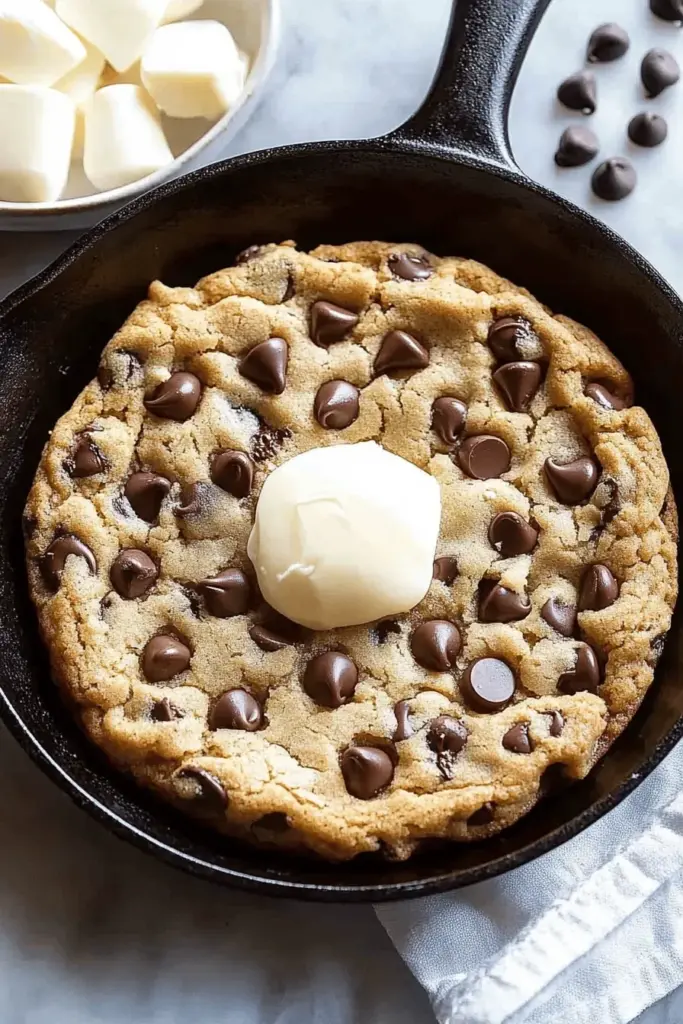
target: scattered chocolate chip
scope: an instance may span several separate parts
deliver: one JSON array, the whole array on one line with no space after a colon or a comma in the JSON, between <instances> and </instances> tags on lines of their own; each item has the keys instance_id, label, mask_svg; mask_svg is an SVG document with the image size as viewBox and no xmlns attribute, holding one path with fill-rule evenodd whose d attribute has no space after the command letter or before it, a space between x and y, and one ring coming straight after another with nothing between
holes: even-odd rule
<instances>
[{"instance_id":1,"label":"scattered chocolate chip","mask_svg":"<svg viewBox=\"0 0 683 1024\"><path fill-rule=\"evenodd\" d=\"M604 409L620 411L627 407L627 402L615 394L608 390L605 386L598 382L589 382L585 388L585 394Z\"/></svg>"},{"instance_id":2,"label":"scattered chocolate chip","mask_svg":"<svg viewBox=\"0 0 683 1024\"><path fill-rule=\"evenodd\" d=\"M249 629L249 634L252 640L264 651L271 653L292 645L294 641L284 636L277 633L263 624L254 624Z\"/></svg>"},{"instance_id":3,"label":"scattered chocolate chip","mask_svg":"<svg viewBox=\"0 0 683 1024\"><path fill-rule=\"evenodd\" d=\"M296 293L294 276L291 270L288 274L284 290L280 300L281 304L290 300Z\"/></svg>"},{"instance_id":4,"label":"scattered chocolate chip","mask_svg":"<svg viewBox=\"0 0 683 1024\"><path fill-rule=\"evenodd\" d=\"M528 754L532 752L533 746L529 733L529 727L527 723L517 723L508 730L504 735L502 739L502 744L505 749L513 753L520 754Z\"/></svg>"},{"instance_id":5,"label":"scattered chocolate chip","mask_svg":"<svg viewBox=\"0 0 683 1024\"><path fill-rule=\"evenodd\" d=\"M371 632L373 637L379 645L386 643L389 635L400 635L401 631L401 627L395 620L387 619L379 622L372 628Z\"/></svg>"},{"instance_id":6,"label":"scattered chocolate chip","mask_svg":"<svg viewBox=\"0 0 683 1024\"><path fill-rule=\"evenodd\" d=\"M434 560L433 567L433 579L445 584L450 587L458 576L458 568L457 561L454 557L448 556L442 556Z\"/></svg>"},{"instance_id":7,"label":"scattered chocolate chip","mask_svg":"<svg viewBox=\"0 0 683 1024\"><path fill-rule=\"evenodd\" d=\"M453 445L466 422L467 410L466 404L454 397L445 396L436 399L432 405L432 414L431 425L445 445Z\"/></svg>"},{"instance_id":8,"label":"scattered chocolate chip","mask_svg":"<svg viewBox=\"0 0 683 1024\"><path fill-rule=\"evenodd\" d=\"M248 579L241 570L234 568L228 568L213 577L204 579L197 584L197 589L204 599L207 611L214 617L224 618L246 614L249 605L250 591Z\"/></svg>"},{"instance_id":9,"label":"scattered chocolate chip","mask_svg":"<svg viewBox=\"0 0 683 1024\"><path fill-rule=\"evenodd\" d=\"M182 422L190 418L195 411L200 401L202 389L200 381L194 374L182 370L174 373L166 380L157 385L149 397L145 397L144 403L147 410L160 417Z\"/></svg>"},{"instance_id":10,"label":"scattered chocolate chip","mask_svg":"<svg viewBox=\"0 0 683 1024\"><path fill-rule=\"evenodd\" d=\"M234 260L234 264L237 266L241 265L250 261L260 254L262 246L257 244L253 244L238 253Z\"/></svg>"},{"instance_id":11,"label":"scattered chocolate chip","mask_svg":"<svg viewBox=\"0 0 683 1024\"><path fill-rule=\"evenodd\" d=\"M387 752L377 747L355 745L347 748L341 756L341 770L347 790L355 798L367 800L375 796L391 782L394 772L394 766L391 758Z\"/></svg>"},{"instance_id":12,"label":"scattered chocolate chip","mask_svg":"<svg viewBox=\"0 0 683 1024\"><path fill-rule=\"evenodd\" d=\"M180 518L188 518L199 515L206 506L207 492L207 485L200 482L195 483L182 487L179 504L175 505L173 509L174 514Z\"/></svg>"},{"instance_id":13,"label":"scattered chocolate chip","mask_svg":"<svg viewBox=\"0 0 683 1024\"><path fill-rule=\"evenodd\" d=\"M196 783L199 789L199 797L209 812L218 813L224 811L228 805L228 797L223 785L213 775L201 768L187 767L178 771L178 776L189 778Z\"/></svg>"},{"instance_id":14,"label":"scattered chocolate chip","mask_svg":"<svg viewBox=\"0 0 683 1024\"><path fill-rule=\"evenodd\" d=\"M632 118L627 129L629 139L637 145L647 148L653 148L664 142L668 134L668 126L666 121L662 116L652 113L640 113Z\"/></svg>"},{"instance_id":15,"label":"scattered chocolate chip","mask_svg":"<svg viewBox=\"0 0 683 1024\"><path fill-rule=\"evenodd\" d=\"M509 448L504 440L498 436L482 434L469 437L462 443L457 454L459 464L462 470L470 477L481 480L499 477L510 469L511 454Z\"/></svg>"},{"instance_id":16,"label":"scattered chocolate chip","mask_svg":"<svg viewBox=\"0 0 683 1024\"><path fill-rule=\"evenodd\" d=\"M493 373L493 379L500 389L510 409L517 412L524 412L538 389L542 378L542 371L538 362L526 361L506 363Z\"/></svg>"},{"instance_id":17,"label":"scattered chocolate chip","mask_svg":"<svg viewBox=\"0 0 683 1024\"><path fill-rule=\"evenodd\" d=\"M455 665L456 658L461 648L461 638L459 630L455 624L446 620L432 620L421 623L412 634L410 642L413 655L418 664L430 671L439 672L446 672Z\"/></svg>"},{"instance_id":18,"label":"scattered chocolate chip","mask_svg":"<svg viewBox=\"0 0 683 1024\"><path fill-rule=\"evenodd\" d=\"M97 371L97 379L102 391L107 391L111 389L114 381L114 375L110 367L103 364L100 364Z\"/></svg>"},{"instance_id":19,"label":"scattered chocolate chip","mask_svg":"<svg viewBox=\"0 0 683 1024\"><path fill-rule=\"evenodd\" d=\"M311 308L311 316L310 329L311 337L316 345L327 348L334 343L341 342L359 321L359 316L351 311L327 301L316 301Z\"/></svg>"},{"instance_id":20,"label":"scattered chocolate chip","mask_svg":"<svg viewBox=\"0 0 683 1024\"><path fill-rule=\"evenodd\" d=\"M595 564L588 567L583 574L579 591L578 607L579 611L589 610L593 611L602 610L612 605L617 599L619 592L619 587L617 581L608 567L602 564Z\"/></svg>"},{"instance_id":21,"label":"scattered chocolate chip","mask_svg":"<svg viewBox=\"0 0 683 1024\"><path fill-rule=\"evenodd\" d=\"M139 549L123 549L114 561L110 570L110 577L112 584L119 595L127 600L135 599L144 595L155 583L159 574L158 567L149 555Z\"/></svg>"},{"instance_id":22,"label":"scattered chocolate chip","mask_svg":"<svg viewBox=\"0 0 683 1024\"><path fill-rule=\"evenodd\" d=\"M360 391L355 385L343 380L332 380L321 385L316 395L314 403L314 414L320 426L326 429L342 430L349 426L358 418L359 410Z\"/></svg>"},{"instance_id":23,"label":"scattered chocolate chip","mask_svg":"<svg viewBox=\"0 0 683 1024\"><path fill-rule=\"evenodd\" d=\"M429 351L416 338L404 331L395 330L388 333L383 340L374 362L374 376L401 371L416 371L426 368L429 364L430 358Z\"/></svg>"},{"instance_id":24,"label":"scattered chocolate chip","mask_svg":"<svg viewBox=\"0 0 683 1024\"><path fill-rule=\"evenodd\" d=\"M621 57L628 51L630 44L630 39L628 34L622 27L615 23L608 23L600 26L594 30L590 37L587 49L587 60L592 63L601 62L611 62Z\"/></svg>"},{"instance_id":25,"label":"scattered chocolate chip","mask_svg":"<svg viewBox=\"0 0 683 1024\"><path fill-rule=\"evenodd\" d=\"M561 83L557 91L557 98L564 106L572 110L579 111L587 115L593 114L596 108L597 87L595 76L591 71L583 70L570 76Z\"/></svg>"},{"instance_id":26,"label":"scattered chocolate chip","mask_svg":"<svg viewBox=\"0 0 683 1024\"><path fill-rule=\"evenodd\" d=\"M564 727L564 719L561 713L557 711L553 711L549 713L550 722L549 727L549 736L556 738L560 736Z\"/></svg>"},{"instance_id":27,"label":"scattered chocolate chip","mask_svg":"<svg viewBox=\"0 0 683 1024\"><path fill-rule=\"evenodd\" d=\"M561 135L554 158L557 165L563 168L577 167L587 164L595 157L599 150L599 141L595 133L589 128L579 125L568 127Z\"/></svg>"},{"instance_id":28,"label":"scattered chocolate chip","mask_svg":"<svg viewBox=\"0 0 683 1024\"><path fill-rule=\"evenodd\" d=\"M406 253L392 254L388 257L387 264L389 269L393 275L407 281L421 281L429 278L434 272L426 256L417 256Z\"/></svg>"},{"instance_id":29,"label":"scattered chocolate chip","mask_svg":"<svg viewBox=\"0 0 683 1024\"><path fill-rule=\"evenodd\" d=\"M165 697L161 700L156 702L153 706L150 713L152 720L156 722L169 722L184 717L183 713Z\"/></svg>"},{"instance_id":30,"label":"scattered chocolate chip","mask_svg":"<svg viewBox=\"0 0 683 1024\"><path fill-rule=\"evenodd\" d=\"M676 83L680 77L680 68L674 56L664 49L654 48L646 53L641 64L641 79L647 95L651 98L658 96L667 88Z\"/></svg>"},{"instance_id":31,"label":"scattered chocolate chip","mask_svg":"<svg viewBox=\"0 0 683 1024\"><path fill-rule=\"evenodd\" d=\"M65 567L67 558L72 555L84 558L91 573L95 574L97 570L97 564L93 553L87 545L76 536L69 534L63 534L55 539L47 549L41 561L40 568L45 583L48 588L55 591L59 588L62 573Z\"/></svg>"},{"instance_id":32,"label":"scattered chocolate chip","mask_svg":"<svg viewBox=\"0 0 683 1024\"><path fill-rule=\"evenodd\" d=\"M394 712L396 719L396 727L392 738L394 742L399 742L404 740L413 735L413 729L410 720L410 707L408 701L403 700L396 703L394 707Z\"/></svg>"},{"instance_id":33,"label":"scattered chocolate chip","mask_svg":"<svg viewBox=\"0 0 683 1024\"><path fill-rule=\"evenodd\" d=\"M281 428L270 427L264 423L252 442L252 455L255 462L259 463L273 458L282 446L284 442L292 436L291 430L287 427Z\"/></svg>"},{"instance_id":34,"label":"scattered chocolate chip","mask_svg":"<svg viewBox=\"0 0 683 1024\"><path fill-rule=\"evenodd\" d=\"M191 660L191 652L188 646L175 636L163 634L152 637L145 646L142 657L142 670L147 679L152 682L168 681L187 669Z\"/></svg>"},{"instance_id":35,"label":"scattered chocolate chip","mask_svg":"<svg viewBox=\"0 0 683 1024\"><path fill-rule=\"evenodd\" d=\"M527 617L531 610L531 604L527 596L518 593L493 580L483 579L479 586L479 594L478 615L481 622L500 622L504 623L521 620Z\"/></svg>"},{"instance_id":36,"label":"scattered chocolate chip","mask_svg":"<svg viewBox=\"0 0 683 1024\"><path fill-rule=\"evenodd\" d=\"M210 717L210 726L211 730L226 729L233 729L251 732L258 730L262 726L263 716L261 707L257 700L244 689L238 688L226 692L219 699L213 708Z\"/></svg>"},{"instance_id":37,"label":"scattered chocolate chip","mask_svg":"<svg viewBox=\"0 0 683 1024\"><path fill-rule=\"evenodd\" d=\"M513 697L515 690L515 675L505 661L496 658L485 657L476 660L470 664L459 681L460 692L467 705L479 712L492 713L502 710Z\"/></svg>"},{"instance_id":38,"label":"scattered chocolate chip","mask_svg":"<svg viewBox=\"0 0 683 1024\"><path fill-rule=\"evenodd\" d=\"M431 750L439 754L448 753L457 754L465 747L468 737L468 731L464 723L459 719L443 714L432 721L427 732L427 743Z\"/></svg>"},{"instance_id":39,"label":"scattered chocolate chip","mask_svg":"<svg viewBox=\"0 0 683 1024\"><path fill-rule=\"evenodd\" d=\"M545 462L545 472L549 483L557 498L562 502L569 505L576 505L590 496L596 487L600 473L599 469L594 460L588 457L581 457L571 462L562 464L558 463L552 458L547 458Z\"/></svg>"},{"instance_id":40,"label":"scattered chocolate chip","mask_svg":"<svg viewBox=\"0 0 683 1024\"><path fill-rule=\"evenodd\" d=\"M317 656L309 661L304 672L303 683L304 690L318 705L329 708L337 708L349 702L353 695L358 681L358 671L352 660L342 653L332 651Z\"/></svg>"},{"instance_id":41,"label":"scattered chocolate chip","mask_svg":"<svg viewBox=\"0 0 683 1024\"><path fill-rule=\"evenodd\" d=\"M553 597L548 599L541 610L541 616L549 625L563 636L570 637L573 635L576 625L577 609L573 606L564 604L558 599Z\"/></svg>"},{"instance_id":42,"label":"scattered chocolate chip","mask_svg":"<svg viewBox=\"0 0 683 1024\"><path fill-rule=\"evenodd\" d=\"M596 693L600 680L601 674L600 667L596 653L592 647L583 642L575 651L576 658L573 670L560 675L557 686L560 692L571 695L581 691Z\"/></svg>"},{"instance_id":43,"label":"scattered chocolate chip","mask_svg":"<svg viewBox=\"0 0 683 1024\"><path fill-rule=\"evenodd\" d=\"M633 165L625 157L615 157L607 160L599 165L594 172L591 181L591 187L596 196L607 201L618 201L629 195L635 188L637 181L637 176Z\"/></svg>"},{"instance_id":44,"label":"scattered chocolate chip","mask_svg":"<svg viewBox=\"0 0 683 1024\"><path fill-rule=\"evenodd\" d=\"M536 334L528 321L520 317L504 316L494 321L489 327L487 341L492 352L498 361L502 363L513 362L524 358L525 343L538 340Z\"/></svg>"},{"instance_id":45,"label":"scattered chocolate chip","mask_svg":"<svg viewBox=\"0 0 683 1024\"><path fill-rule=\"evenodd\" d=\"M505 558L513 557L531 552L537 544L539 531L516 512L506 511L496 515L489 525L488 536L491 545Z\"/></svg>"},{"instance_id":46,"label":"scattered chocolate chip","mask_svg":"<svg viewBox=\"0 0 683 1024\"><path fill-rule=\"evenodd\" d=\"M683 0L649 0L651 12L661 19L671 22L683 22Z\"/></svg>"},{"instance_id":47,"label":"scattered chocolate chip","mask_svg":"<svg viewBox=\"0 0 683 1024\"><path fill-rule=\"evenodd\" d=\"M248 496L252 488L254 473L254 465L251 459L245 452L234 450L221 450L212 457L210 474L212 482L228 493L239 499Z\"/></svg>"},{"instance_id":48,"label":"scattered chocolate chip","mask_svg":"<svg viewBox=\"0 0 683 1024\"><path fill-rule=\"evenodd\" d=\"M144 471L134 473L128 478L124 490L124 494L137 516L149 523L156 521L159 515L161 504L170 491L171 485L170 481L159 474Z\"/></svg>"},{"instance_id":49,"label":"scattered chocolate chip","mask_svg":"<svg viewBox=\"0 0 683 1024\"><path fill-rule=\"evenodd\" d=\"M74 478L86 478L102 472L106 469L106 462L100 450L88 435L80 435L75 448L67 464L69 474Z\"/></svg>"},{"instance_id":50,"label":"scattered chocolate chip","mask_svg":"<svg viewBox=\"0 0 683 1024\"><path fill-rule=\"evenodd\" d=\"M482 826L490 824L494 819L494 813L495 805L490 802L486 802L475 812L470 816L467 822L468 826Z\"/></svg>"},{"instance_id":51,"label":"scattered chocolate chip","mask_svg":"<svg viewBox=\"0 0 683 1024\"><path fill-rule=\"evenodd\" d=\"M252 348L240 361L238 369L241 375L268 393L279 395L285 390L288 359L288 345L282 338L275 337L259 343Z\"/></svg>"}]
</instances>

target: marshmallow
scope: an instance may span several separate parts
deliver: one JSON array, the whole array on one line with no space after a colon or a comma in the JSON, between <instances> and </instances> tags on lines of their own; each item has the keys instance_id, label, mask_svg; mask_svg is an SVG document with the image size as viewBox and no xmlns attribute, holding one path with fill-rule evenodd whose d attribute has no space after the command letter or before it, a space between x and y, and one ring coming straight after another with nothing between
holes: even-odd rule
<instances>
[{"instance_id":1,"label":"marshmallow","mask_svg":"<svg viewBox=\"0 0 683 1024\"><path fill-rule=\"evenodd\" d=\"M76 123L72 155L72 159L80 158L83 152L85 124L85 108L97 89L105 68L105 60L102 54L90 44L85 43L86 55L85 60L55 84L54 88L70 96L76 106Z\"/></svg>"},{"instance_id":2,"label":"marshmallow","mask_svg":"<svg viewBox=\"0 0 683 1024\"><path fill-rule=\"evenodd\" d=\"M408 611L423 599L430 585L441 514L440 488L436 480L421 469L372 442L313 449L286 462L268 476L262 488L247 549L256 571L259 586L265 600L285 617L313 629L328 629L360 624Z\"/></svg>"},{"instance_id":3,"label":"marshmallow","mask_svg":"<svg viewBox=\"0 0 683 1024\"><path fill-rule=\"evenodd\" d=\"M185 18L194 13L202 6L204 0L170 0L163 21L168 22L176 21Z\"/></svg>"},{"instance_id":4,"label":"marshmallow","mask_svg":"<svg viewBox=\"0 0 683 1024\"><path fill-rule=\"evenodd\" d=\"M133 85L114 85L98 90L87 107L85 121L84 170L91 183L99 190L113 189L141 179L165 166L174 159L164 135L159 117L143 88Z\"/></svg>"},{"instance_id":5,"label":"marshmallow","mask_svg":"<svg viewBox=\"0 0 683 1024\"><path fill-rule=\"evenodd\" d=\"M57 13L67 24L101 51L112 66L119 71L124 72L139 59L166 12L168 0L57 0Z\"/></svg>"},{"instance_id":6,"label":"marshmallow","mask_svg":"<svg viewBox=\"0 0 683 1024\"><path fill-rule=\"evenodd\" d=\"M161 27L154 35L142 58L141 71L143 83L159 108L171 117L182 118L201 117L214 120L220 118L236 100L242 90L245 76L244 65L232 36L225 26L215 21L201 20L171 24Z\"/></svg>"},{"instance_id":7,"label":"marshmallow","mask_svg":"<svg viewBox=\"0 0 683 1024\"><path fill-rule=\"evenodd\" d=\"M82 43L77 37L42 0L0 0L0 75L18 84L51 86L85 59L86 53Z\"/></svg>"},{"instance_id":8,"label":"marshmallow","mask_svg":"<svg viewBox=\"0 0 683 1024\"><path fill-rule=\"evenodd\" d=\"M0 200L10 202L52 202L58 199L65 187L69 170L75 119L75 108L71 99L60 92L42 86L0 85L0 137L3 141L0 151Z\"/></svg>"}]
</instances>

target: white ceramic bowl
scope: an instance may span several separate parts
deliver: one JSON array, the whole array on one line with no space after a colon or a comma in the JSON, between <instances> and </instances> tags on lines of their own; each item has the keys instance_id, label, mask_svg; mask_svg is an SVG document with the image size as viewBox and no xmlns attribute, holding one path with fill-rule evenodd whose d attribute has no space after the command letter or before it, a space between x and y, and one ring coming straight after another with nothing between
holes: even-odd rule
<instances>
[{"instance_id":1,"label":"white ceramic bowl","mask_svg":"<svg viewBox=\"0 0 683 1024\"><path fill-rule=\"evenodd\" d=\"M129 200L171 178L208 163L222 155L228 142L232 138L254 110L273 65L279 36L280 22L280 0L204 0L204 4L194 17L204 19L211 18L222 22L231 30L239 48L250 58L250 69L241 97L225 116L206 131L207 122L195 119L185 121L164 119L170 146L176 157L173 162L154 174L125 186L99 193L94 192L80 168L74 168L64 198L54 203L22 203L0 202L0 231L41 231L86 229Z\"/></svg>"}]
</instances>

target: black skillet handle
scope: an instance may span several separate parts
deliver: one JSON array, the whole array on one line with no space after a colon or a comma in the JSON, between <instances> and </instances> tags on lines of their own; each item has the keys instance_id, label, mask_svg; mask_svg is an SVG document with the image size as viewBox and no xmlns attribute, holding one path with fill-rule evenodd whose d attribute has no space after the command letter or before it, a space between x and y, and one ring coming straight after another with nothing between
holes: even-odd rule
<instances>
[{"instance_id":1,"label":"black skillet handle","mask_svg":"<svg viewBox=\"0 0 683 1024\"><path fill-rule=\"evenodd\" d=\"M550 0L454 0L449 29L436 76L422 106L407 122L391 134L388 139L452 153L477 156L507 168L516 167L510 148L507 127L509 103L519 70L529 44Z\"/></svg>"}]
</instances>

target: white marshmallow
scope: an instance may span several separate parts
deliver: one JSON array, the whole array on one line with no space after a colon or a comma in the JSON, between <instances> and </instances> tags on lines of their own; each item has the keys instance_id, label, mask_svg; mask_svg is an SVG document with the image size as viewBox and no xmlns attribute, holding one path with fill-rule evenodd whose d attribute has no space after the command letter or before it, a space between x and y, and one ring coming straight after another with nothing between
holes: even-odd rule
<instances>
[{"instance_id":1,"label":"white marshmallow","mask_svg":"<svg viewBox=\"0 0 683 1024\"><path fill-rule=\"evenodd\" d=\"M184 118L200 117L215 120L222 116L237 99L244 84L244 66L233 37L225 26L215 21L200 20L172 24L161 27L154 35L142 58L141 71L143 83L159 108L171 117Z\"/></svg>"},{"instance_id":2,"label":"white marshmallow","mask_svg":"<svg viewBox=\"0 0 683 1024\"><path fill-rule=\"evenodd\" d=\"M67 24L101 51L112 66L118 71L124 72L139 59L165 14L168 0L57 0L57 13Z\"/></svg>"},{"instance_id":3,"label":"white marshmallow","mask_svg":"<svg viewBox=\"0 0 683 1024\"><path fill-rule=\"evenodd\" d=\"M75 119L75 108L71 99L60 92L42 86L0 85L0 137L3 141L0 151L0 200L10 202L53 202L59 198L65 187L69 170Z\"/></svg>"},{"instance_id":4,"label":"white marshmallow","mask_svg":"<svg viewBox=\"0 0 683 1024\"><path fill-rule=\"evenodd\" d=\"M76 107L76 125L73 146L72 159L81 157L83 152L85 124L85 113L86 107L96 90L105 67L105 60L101 52L87 42L85 46L87 56L85 60L55 84L54 88L70 96Z\"/></svg>"},{"instance_id":5,"label":"white marshmallow","mask_svg":"<svg viewBox=\"0 0 683 1024\"><path fill-rule=\"evenodd\" d=\"M96 92L87 107L85 125L84 170L93 187L103 191L116 188L141 179L169 164L174 159L163 132L158 114L142 87L121 84L107 87Z\"/></svg>"},{"instance_id":6,"label":"white marshmallow","mask_svg":"<svg viewBox=\"0 0 683 1024\"><path fill-rule=\"evenodd\" d=\"M80 40L42 0L0 0L0 75L18 84L51 86L85 59L86 53Z\"/></svg>"},{"instance_id":7,"label":"white marshmallow","mask_svg":"<svg viewBox=\"0 0 683 1024\"><path fill-rule=\"evenodd\" d=\"M165 23L179 20L185 18L199 10L203 3L203 0L170 0L163 20Z\"/></svg>"},{"instance_id":8,"label":"white marshmallow","mask_svg":"<svg viewBox=\"0 0 683 1024\"><path fill-rule=\"evenodd\" d=\"M287 461L268 476L262 488L247 549L256 570L259 586L266 601L287 618L313 629L328 629L360 624L407 611L421 601L430 586L441 515L440 487L435 479L411 463L370 442L313 449Z\"/></svg>"}]
</instances>

